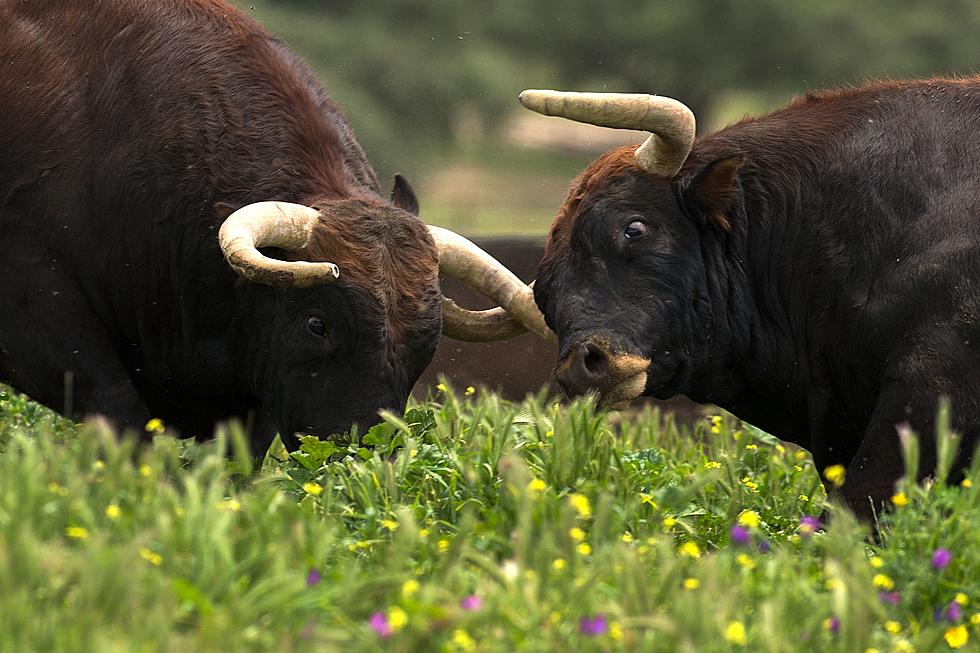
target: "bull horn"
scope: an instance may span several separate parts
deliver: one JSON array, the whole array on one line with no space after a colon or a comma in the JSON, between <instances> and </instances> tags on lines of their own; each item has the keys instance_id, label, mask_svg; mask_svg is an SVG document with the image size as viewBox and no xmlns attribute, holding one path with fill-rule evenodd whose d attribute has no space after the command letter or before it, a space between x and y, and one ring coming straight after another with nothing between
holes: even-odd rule
<instances>
[{"instance_id":1,"label":"bull horn","mask_svg":"<svg viewBox=\"0 0 980 653\"><path fill-rule=\"evenodd\" d=\"M441 272L459 281L496 302L499 307L485 311L471 311L461 308L449 299L443 301L444 334L455 339L471 341L489 341L505 339L529 330L552 342L556 342L555 334L549 329L534 300L532 289L498 261L469 240L447 229L429 225L429 229L439 252L439 267Z\"/></svg>"},{"instance_id":2,"label":"bull horn","mask_svg":"<svg viewBox=\"0 0 980 653\"><path fill-rule=\"evenodd\" d=\"M293 252L306 246L320 215L317 210L300 204L272 201L265 201L247 205L233 212L223 223L219 231L219 241L221 249L230 266L243 277L251 281L267 285L305 287L332 282L339 277L339 268L332 262L286 261L269 258L257 250L261 247L275 247Z\"/></svg>"},{"instance_id":3,"label":"bull horn","mask_svg":"<svg viewBox=\"0 0 980 653\"><path fill-rule=\"evenodd\" d=\"M675 99L647 94L591 93L563 92L548 90L524 90L518 98L522 105L543 115L564 117L575 121L607 127L648 131L652 134L636 150L637 163L644 170L670 179L677 174L692 148L695 136L695 117L689 108Z\"/></svg>"}]
</instances>

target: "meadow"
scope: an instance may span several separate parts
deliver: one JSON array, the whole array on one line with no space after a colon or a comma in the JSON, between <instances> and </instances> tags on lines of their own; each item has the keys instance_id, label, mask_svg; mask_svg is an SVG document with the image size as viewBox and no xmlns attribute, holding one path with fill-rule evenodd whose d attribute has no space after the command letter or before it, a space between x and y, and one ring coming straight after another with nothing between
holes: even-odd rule
<instances>
[{"instance_id":1,"label":"meadow","mask_svg":"<svg viewBox=\"0 0 980 653\"><path fill-rule=\"evenodd\" d=\"M205 444L174 438L158 420L148 423L143 445L96 422L72 424L0 385L0 650L5 651L773 651L909 652L980 649L980 461L959 484L945 482L955 435L940 419L941 465L925 485L914 484L916 440L904 440L909 471L879 522L877 539L826 496L841 479L842 469L815 470L809 455L727 415L705 416L692 430L649 408L630 415L598 414L587 400L560 406L540 395L515 404L470 388L455 391L441 383L431 396L351 442L307 441L290 455L277 442L266 452L248 452L241 429L231 424Z\"/></svg>"}]
</instances>

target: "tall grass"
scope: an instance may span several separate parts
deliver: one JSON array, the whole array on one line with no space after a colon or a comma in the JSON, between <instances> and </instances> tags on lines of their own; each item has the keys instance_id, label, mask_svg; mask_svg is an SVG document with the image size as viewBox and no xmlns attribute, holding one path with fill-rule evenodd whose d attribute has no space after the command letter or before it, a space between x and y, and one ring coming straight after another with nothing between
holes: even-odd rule
<instances>
[{"instance_id":1,"label":"tall grass","mask_svg":"<svg viewBox=\"0 0 980 653\"><path fill-rule=\"evenodd\" d=\"M0 651L276 650L607 651L890 651L975 650L980 637L980 467L975 463L963 487L946 485L944 473L923 487L904 481L894 509L881 517L879 545L843 510L831 505L808 455L724 415L685 430L652 410L615 422L583 401L560 407L536 398L513 404L488 393L461 397L448 389L367 433L361 445L307 441L291 455L277 445L253 459L238 428L220 429L214 442L202 444L161 436L142 446L96 422L75 426L0 388ZM827 512L833 519L814 533L811 519ZM952 437L943 425L941 442Z\"/></svg>"}]
</instances>

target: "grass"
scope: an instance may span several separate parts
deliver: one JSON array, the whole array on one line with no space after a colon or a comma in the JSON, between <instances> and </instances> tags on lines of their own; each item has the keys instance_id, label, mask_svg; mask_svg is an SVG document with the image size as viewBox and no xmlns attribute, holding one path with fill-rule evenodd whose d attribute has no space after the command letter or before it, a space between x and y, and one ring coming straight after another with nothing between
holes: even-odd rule
<instances>
[{"instance_id":1,"label":"grass","mask_svg":"<svg viewBox=\"0 0 980 653\"><path fill-rule=\"evenodd\" d=\"M512 404L490 394L457 395L448 388L364 435L365 445L308 441L292 456L276 446L254 459L236 427L221 429L212 443L199 444L160 434L145 446L117 436L97 422L74 426L0 386L0 650L116 651L261 650L304 651L790 651L902 651L977 650L980 624L980 465L968 472L969 487L947 486L941 474L925 487L903 481L895 510L881 517L881 544L871 544L865 529L836 507L825 530L801 528L801 517L822 515L829 505L809 456L724 415L685 430L653 410L615 423L583 401L560 407L536 398Z\"/></svg>"}]
</instances>

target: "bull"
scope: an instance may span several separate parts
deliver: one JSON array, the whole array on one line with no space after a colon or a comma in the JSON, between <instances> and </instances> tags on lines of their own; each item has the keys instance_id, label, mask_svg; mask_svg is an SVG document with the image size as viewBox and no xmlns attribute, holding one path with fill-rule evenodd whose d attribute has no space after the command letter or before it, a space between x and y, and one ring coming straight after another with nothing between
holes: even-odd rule
<instances>
[{"instance_id":1,"label":"bull","mask_svg":"<svg viewBox=\"0 0 980 653\"><path fill-rule=\"evenodd\" d=\"M460 338L494 338L489 328L515 333L523 328L509 318L534 308L530 290L467 240L421 222L411 185L398 176L389 199L383 196L377 177L347 122L307 66L253 20L221 0L113 1L62 0L58 2L0 2L0 358L0 378L49 406L76 415L103 413L123 426L140 427L155 416L188 433L207 434L216 420L254 415L253 442L263 447L275 432L327 435L373 424L380 409L401 410L414 382L432 358L441 330ZM490 315L466 312L440 296L439 269L467 281L511 310Z\"/></svg>"},{"instance_id":2,"label":"bull","mask_svg":"<svg viewBox=\"0 0 980 653\"><path fill-rule=\"evenodd\" d=\"M806 95L774 113L742 121L696 139L694 113L675 99L650 95L524 91L519 101L536 112L599 125L651 132L642 145L613 149L597 159L575 180L550 229L535 288L536 302L560 340L556 379L570 395L594 391L603 405L617 407L642 394L663 398L678 394L725 408L741 418L810 450L818 470L837 463L847 467L841 494L859 516L869 518L891 494L903 468L897 425L907 424L921 434L932 436L939 397L949 397L955 412L954 427L962 436L954 469L967 466L980 433L980 146L968 137L980 124L980 81L974 78L881 83ZM930 436L921 441L922 475L935 467L937 452Z\"/></svg>"}]
</instances>

